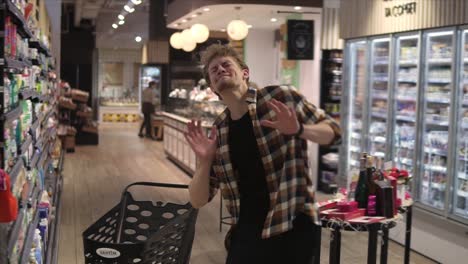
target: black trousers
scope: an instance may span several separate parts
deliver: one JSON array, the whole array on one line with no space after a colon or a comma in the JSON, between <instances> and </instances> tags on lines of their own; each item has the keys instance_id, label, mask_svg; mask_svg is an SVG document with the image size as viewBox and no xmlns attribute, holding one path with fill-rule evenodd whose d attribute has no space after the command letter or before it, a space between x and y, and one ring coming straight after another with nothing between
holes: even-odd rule
<instances>
[{"instance_id":1,"label":"black trousers","mask_svg":"<svg viewBox=\"0 0 468 264\"><path fill-rule=\"evenodd\" d=\"M151 113L144 113L144 119L141 125L139 132L139 134L142 134L143 128L145 128L146 136L151 136Z\"/></svg>"},{"instance_id":2,"label":"black trousers","mask_svg":"<svg viewBox=\"0 0 468 264\"><path fill-rule=\"evenodd\" d=\"M280 235L274 236L268 239L254 238L243 233L241 225L233 231L230 249L229 250L226 264L312 264L314 260L315 247L320 246L317 242L317 238L320 226L315 225L309 216L300 213L293 222L293 229Z\"/></svg>"}]
</instances>

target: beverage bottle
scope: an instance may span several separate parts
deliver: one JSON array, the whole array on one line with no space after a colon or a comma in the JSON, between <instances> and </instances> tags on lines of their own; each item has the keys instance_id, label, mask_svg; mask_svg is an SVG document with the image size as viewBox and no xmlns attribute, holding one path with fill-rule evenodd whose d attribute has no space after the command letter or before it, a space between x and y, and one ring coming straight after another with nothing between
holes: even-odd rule
<instances>
[{"instance_id":1,"label":"beverage bottle","mask_svg":"<svg viewBox=\"0 0 468 264\"><path fill-rule=\"evenodd\" d=\"M356 187L355 196L355 200L358 204L358 208L367 208L368 196L367 170L366 166L367 160L367 155L363 155L360 159L360 169L358 182Z\"/></svg>"}]
</instances>

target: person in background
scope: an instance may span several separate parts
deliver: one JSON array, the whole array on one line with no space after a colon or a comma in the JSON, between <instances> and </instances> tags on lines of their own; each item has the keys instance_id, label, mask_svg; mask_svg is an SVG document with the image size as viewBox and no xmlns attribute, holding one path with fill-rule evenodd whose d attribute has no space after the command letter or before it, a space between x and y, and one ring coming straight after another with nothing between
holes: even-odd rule
<instances>
[{"instance_id":1,"label":"person in background","mask_svg":"<svg viewBox=\"0 0 468 264\"><path fill-rule=\"evenodd\" d=\"M311 179L309 175L307 144L308 140L321 144L338 144L341 138L341 131L339 125L323 111L309 102L293 88L288 86L270 86L256 90L249 86L249 69L238 54L232 47L215 44L207 48L202 58L205 77L208 83L226 105L225 111L216 119L209 135L204 134L199 120L189 122L185 138L200 161L189 187L190 202L195 208L199 208L211 201L219 189L228 211L232 217L233 224L226 238L228 249L227 264L272 263L291 263L304 264L312 263L316 247L321 247L317 242L319 218Z\"/></svg>"},{"instance_id":2,"label":"person in background","mask_svg":"<svg viewBox=\"0 0 468 264\"><path fill-rule=\"evenodd\" d=\"M158 102L157 89L156 91L157 85L155 81L150 81L148 87L143 90L142 93L142 112L144 116L144 119L141 125L138 136L143 137L143 128L145 128L146 136L147 137L151 138L151 116L155 111L155 106Z\"/></svg>"}]
</instances>

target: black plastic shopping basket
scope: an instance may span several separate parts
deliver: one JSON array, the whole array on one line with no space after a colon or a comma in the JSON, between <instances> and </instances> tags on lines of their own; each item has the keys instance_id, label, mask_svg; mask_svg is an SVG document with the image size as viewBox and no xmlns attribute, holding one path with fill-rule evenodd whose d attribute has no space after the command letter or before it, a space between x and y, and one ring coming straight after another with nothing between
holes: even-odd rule
<instances>
[{"instance_id":1,"label":"black plastic shopping basket","mask_svg":"<svg viewBox=\"0 0 468 264\"><path fill-rule=\"evenodd\" d=\"M159 201L155 204L151 201L135 201L128 189L136 185L188 189L187 185L145 182L137 182L127 186L123 192L121 202L83 232L83 237L85 260L85 264L127 264L131 263L152 264L185 264L189 262L195 230L195 225L198 211L189 204L182 204L166 203Z\"/></svg>"}]
</instances>

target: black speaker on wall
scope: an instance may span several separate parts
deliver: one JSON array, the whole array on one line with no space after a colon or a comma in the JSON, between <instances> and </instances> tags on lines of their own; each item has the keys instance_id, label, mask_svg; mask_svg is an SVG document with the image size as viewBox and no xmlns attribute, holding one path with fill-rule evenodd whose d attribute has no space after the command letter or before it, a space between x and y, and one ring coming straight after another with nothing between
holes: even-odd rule
<instances>
[{"instance_id":1,"label":"black speaker on wall","mask_svg":"<svg viewBox=\"0 0 468 264\"><path fill-rule=\"evenodd\" d=\"M287 25L287 36L288 40L287 51L288 60L313 60L314 56L314 20L288 20Z\"/></svg>"}]
</instances>

